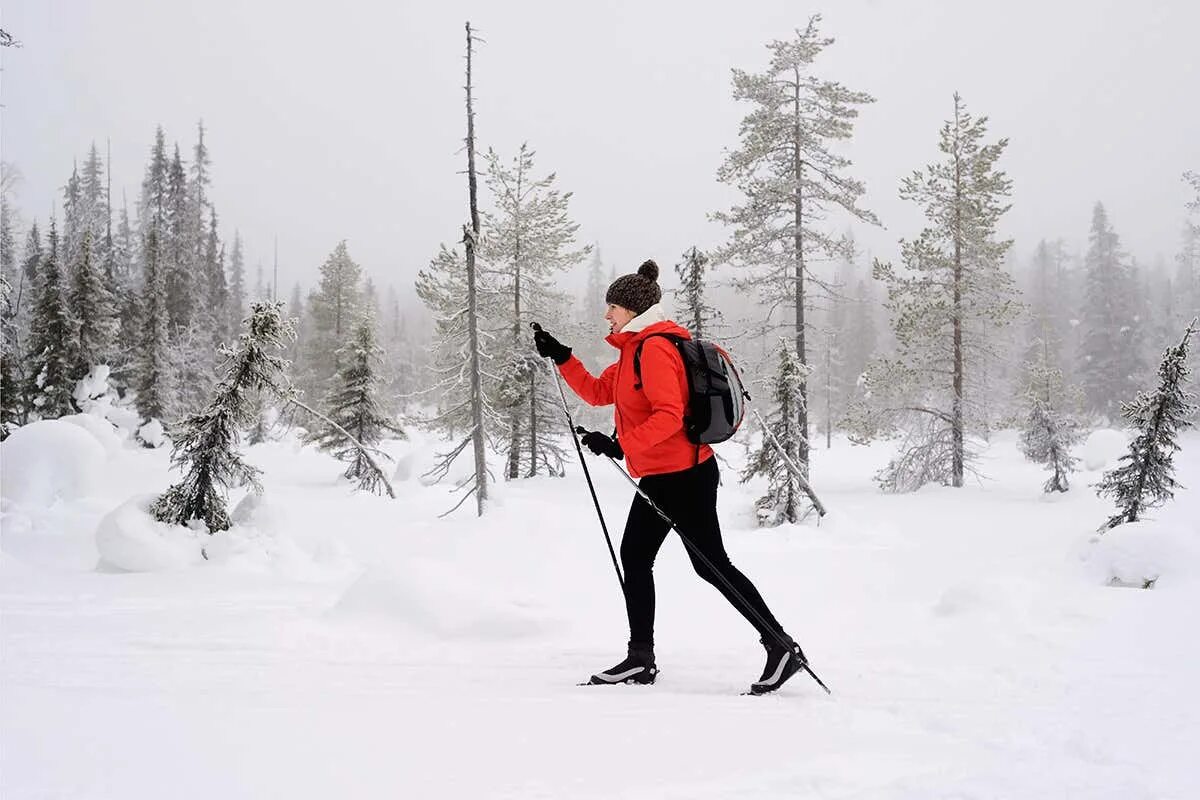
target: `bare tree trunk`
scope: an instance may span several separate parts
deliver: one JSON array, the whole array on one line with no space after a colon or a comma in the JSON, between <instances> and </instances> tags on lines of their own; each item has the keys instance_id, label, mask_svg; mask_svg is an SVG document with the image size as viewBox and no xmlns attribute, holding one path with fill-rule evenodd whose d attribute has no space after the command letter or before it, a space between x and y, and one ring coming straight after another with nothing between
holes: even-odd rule
<instances>
[{"instance_id":1,"label":"bare tree trunk","mask_svg":"<svg viewBox=\"0 0 1200 800\"><path fill-rule=\"evenodd\" d=\"M529 431L530 453L530 464L528 477L532 477L537 474L538 442L536 387L536 378L537 370L531 364L529 388L530 408L530 427Z\"/></svg>"},{"instance_id":2,"label":"bare tree trunk","mask_svg":"<svg viewBox=\"0 0 1200 800\"><path fill-rule=\"evenodd\" d=\"M833 335L827 332L826 337L826 405L827 409L826 430L826 442L827 450L831 449L833 413L832 408L832 352Z\"/></svg>"},{"instance_id":3,"label":"bare tree trunk","mask_svg":"<svg viewBox=\"0 0 1200 800\"><path fill-rule=\"evenodd\" d=\"M807 365L805 341L803 230L802 182L803 166L800 149L801 133L800 108L800 71L796 67L794 89L794 118L793 147L794 169L796 177L795 196L795 223L794 238L795 260L795 316L797 357L801 365ZM807 380L802 376L799 387L798 420L799 428L798 457L797 462L807 476L809 469Z\"/></svg>"},{"instance_id":4,"label":"bare tree trunk","mask_svg":"<svg viewBox=\"0 0 1200 800\"><path fill-rule=\"evenodd\" d=\"M467 53L466 90L468 175L471 223L470 230L464 232L468 286L468 321L471 379L471 405L473 425L472 435L475 469L475 492L477 503L477 515L482 516L487 496L487 471L483 425L481 371L479 345L475 254L480 232L480 224L477 201L477 181L475 159L474 117L472 95L472 69L473 39L470 23L466 22Z\"/></svg>"},{"instance_id":5,"label":"bare tree trunk","mask_svg":"<svg viewBox=\"0 0 1200 800\"><path fill-rule=\"evenodd\" d=\"M512 336L513 351L514 355L519 351L521 343L521 262L520 219L521 188L523 175L523 161L519 161L518 166L516 197L513 267L514 273L514 296ZM507 468L507 478L511 480L519 477L519 465L521 446L521 418L522 410L518 401L513 406L510 415L510 438ZM531 475L536 468L536 463L531 463Z\"/></svg>"},{"instance_id":6,"label":"bare tree trunk","mask_svg":"<svg viewBox=\"0 0 1200 800\"><path fill-rule=\"evenodd\" d=\"M964 201L962 197L962 180L958 138L959 122L959 97L955 95L955 206L953 308L953 384L952 431L952 487L962 487L964 480L964 439L963 396L964 372L962 326L963 315L961 282L963 277L962 260L962 247L961 206Z\"/></svg>"}]
</instances>

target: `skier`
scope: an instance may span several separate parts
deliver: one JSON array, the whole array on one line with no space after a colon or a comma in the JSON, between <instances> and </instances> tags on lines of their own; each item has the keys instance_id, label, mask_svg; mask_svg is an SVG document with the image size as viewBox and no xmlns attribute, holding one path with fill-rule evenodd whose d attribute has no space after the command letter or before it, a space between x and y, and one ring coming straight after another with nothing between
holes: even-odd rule
<instances>
[{"instance_id":1,"label":"skier","mask_svg":"<svg viewBox=\"0 0 1200 800\"><path fill-rule=\"evenodd\" d=\"M554 361L568 385L584 401L594 406L615 405L615 438L599 432L585 432L581 442L595 454L626 460L630 475L640 478L639 487L667 514L704 559L687 549L696 573L717 588L758 631L767 654L761 678L749 688L754 695L776 690L806 663L802 650L781 628L752 582L730 563L722 541L716 507L719 470L711 448L688 441L683 420L689 387L676 346L656 332L691 338L687 330L664 316L656 262L648 259L635 273L619 276L606 291L606 317L611 333L605 340L620 352L617 361L595 378L570 349L541 329L534 336L537 353ZM640 495L635 494L622 537L620 555L625 575L625 597L630 633L626 660L591 677L591 684L654 683L657 674L653 646L655 593L652 569L655 556L671 528ZM641 382L637 380L633 363L639 344Z\"/></svg>"}]
</instances>

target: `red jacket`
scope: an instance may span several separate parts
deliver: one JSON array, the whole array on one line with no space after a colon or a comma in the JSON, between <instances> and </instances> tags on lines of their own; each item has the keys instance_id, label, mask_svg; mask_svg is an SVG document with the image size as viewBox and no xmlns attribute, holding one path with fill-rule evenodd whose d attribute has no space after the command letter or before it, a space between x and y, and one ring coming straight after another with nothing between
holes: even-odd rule
<instances>
[{"instance_id":1,"label":"red jacket","mask_svg":"<svg viewBox=\"0 0 1200 800\"><path fill-rule=\"evenodd\" d=\"M687 380L680 355L669 339L650 336L655 333L668 333L690 339L686 329L669 320L656 322L637 332L622 332L606 336L606 341L621 352L618 361L604 370L599 377L592 376L577 357L573 356L558 368L566 381L580 398L592 406L615 405L615 420L618 439L625 453L629 471L634 477L680 471L689 468L712 457L712 449L706 444L698 447L687 439L682 423L688 396ZM642 387L635 390L634 356L638 343L643 341L641 365Z\"/></svg>"}]
</instances>

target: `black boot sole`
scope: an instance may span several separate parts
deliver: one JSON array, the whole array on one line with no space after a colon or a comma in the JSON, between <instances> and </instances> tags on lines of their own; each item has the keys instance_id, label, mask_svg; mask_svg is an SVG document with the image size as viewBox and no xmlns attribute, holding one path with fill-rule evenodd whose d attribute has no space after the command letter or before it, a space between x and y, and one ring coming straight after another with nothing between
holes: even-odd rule
<instances>
[{"instance_id":1,"label":"black boot sole","mask_svg":"<svg viewBox=\"0 0 1200 800\"><path fill-rule=\"evenodd\" d=\"M807 662L797 660L794 655L789 657L788 664L784 666L784 671L779 680L773 684L767 685L762 685L757 683L753 684L748 691L742 694L745 695L760 696L771 693L779 689L793 676L803 670Z\"/></svg>"},{"instance_id":2,"label":"black boot sole","mask_svg":"<svg viewBox=\"0 0 1200 800\"><path fill-rule=\"evenodd\" d=\"M655 682L659 671L655 667L649 671L640 673L620 681L606 681L594 675L587 681L577 685L581 686L610 685L650 685Z\"/></svg>"}]
</instances>

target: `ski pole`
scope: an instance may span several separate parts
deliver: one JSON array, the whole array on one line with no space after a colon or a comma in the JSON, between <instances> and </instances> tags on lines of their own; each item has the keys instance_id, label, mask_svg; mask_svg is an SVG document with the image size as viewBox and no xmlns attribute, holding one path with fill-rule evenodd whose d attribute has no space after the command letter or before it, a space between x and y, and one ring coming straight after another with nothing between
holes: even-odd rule
<instances>
[{"instance_id":1,"label":"ski pole","mask_svg":"<svg viewBox=\"0 0 1200 800\"><path fill-rule=\"evenodd\" d=\"M778 440L756 408L750 406L750 409L755 416L763 430L784 461L789 470L797 480L803 490L812 502L815 509L820 517L826 515L826 509L817 496L801 470L792 460L786 450Z\"/></svg>"},{"instance_id":2,"label":"ski pole","mask_svg":"<svg viewBox=\"0 0 1200 800\"><path fill-rule=\"evenodd\" d=\"M763 629L767 630L786 651L793 652L791 647L780 631L767 624L761 615L732 584L689 539L672 519L655 503L635 480L610 456L605 457L613 466L633 487L638 494L664 522L674 529L692 554L713 574L717 576L730 593ZM832 694L830 690L811 668L806 657L802 663L802 667L827 694ZM574 433L583 433L583 428L575 428Z\"/></svg>"},{"instance_id":3,"label":"ski pole","mask_svg":"<svg viewBox=\"0 0 1200 800\"><path fill-rule=\"evenodd\" d=\"M619 565L594 487L576 432L576 427L572 418L558 372L557 366L551 366L550 370L554 377L568 425L588 486L617 577L624 597L625 589L624 580ZM542 331L541 326L534 321L530 327L536 331Z\"/></svg>"}]
</instances>

